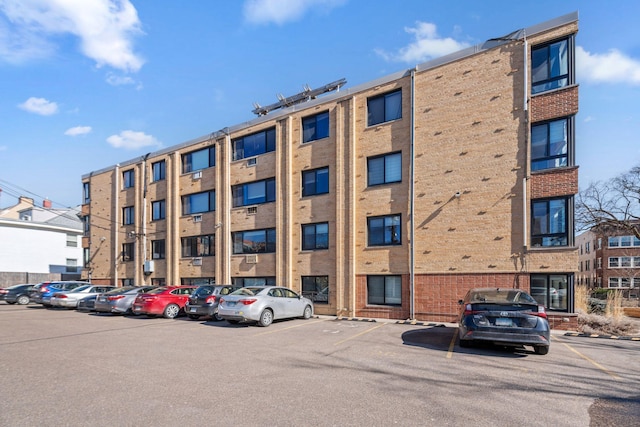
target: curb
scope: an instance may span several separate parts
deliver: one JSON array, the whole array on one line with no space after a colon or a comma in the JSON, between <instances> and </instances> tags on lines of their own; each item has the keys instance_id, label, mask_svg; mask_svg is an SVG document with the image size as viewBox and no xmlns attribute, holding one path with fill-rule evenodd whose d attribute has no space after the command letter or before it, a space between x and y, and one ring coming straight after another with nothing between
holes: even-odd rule
<instances>
[{"instance_id":1,"label":"curb","mask_svg":"<svg viewBox=\"0 0 640 427\"><path fill-rule=\"evenodd\" d=\"M618 336L614 335L596 334L582 333L572 332L568 332L563 335L565 336L580 337L589 338L593 338L608 339L617 340L640 341L640 337L630 336Z\"/></svg>"}]
</instances>

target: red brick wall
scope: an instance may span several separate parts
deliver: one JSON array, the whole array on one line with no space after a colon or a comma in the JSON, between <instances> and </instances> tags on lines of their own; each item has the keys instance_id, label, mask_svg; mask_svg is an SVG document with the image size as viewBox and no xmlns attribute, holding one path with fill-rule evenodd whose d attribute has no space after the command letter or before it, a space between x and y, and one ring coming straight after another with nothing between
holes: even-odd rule
<instances>
[{"instance_id":1,"label":"red brick wall","mask_svg":"<svg viewBox=\"0 0 640 427\"><path fill-rule=\"evenodd\" d=\"M572 195L578 193L578 167L566 168L548 170L541 173L535 173L531 175L530 184L531 198L534 199Z\"/></svg>"},{"instance_id":2,"label":"red brick wall","mask_svg":"<svg viewBox=\"0 0 640 427\"><path fill-rule=\"evenodd\" d=\"M572 86L557 90L548 92L531 97L531 123L534 123L555 118L577 114L578 110L578 86Z\"/></svg>"}]
</instances>

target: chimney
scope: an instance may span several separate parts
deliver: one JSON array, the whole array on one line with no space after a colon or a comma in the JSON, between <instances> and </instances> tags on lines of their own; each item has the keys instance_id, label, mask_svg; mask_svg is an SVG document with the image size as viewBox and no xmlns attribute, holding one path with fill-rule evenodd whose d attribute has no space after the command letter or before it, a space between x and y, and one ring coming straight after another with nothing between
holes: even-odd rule
<instances>
[{"instance_id":1,"label":"chimney","mask_svg":"<svg viewBox=\"0 0 640 427\"><path fill-rule=\"evenodd\" d=\"M52 202L50 200L46 199L44 199L43 202L43 208L47 209L51 209L52 207Z\"/></svg>"}]
</instances>

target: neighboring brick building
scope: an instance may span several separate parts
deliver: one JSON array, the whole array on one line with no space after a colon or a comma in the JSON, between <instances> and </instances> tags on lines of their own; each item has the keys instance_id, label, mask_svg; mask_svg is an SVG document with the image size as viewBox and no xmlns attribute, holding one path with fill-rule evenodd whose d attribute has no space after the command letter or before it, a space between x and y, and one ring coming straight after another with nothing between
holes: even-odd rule
<instances>
[{"instance_id":1,"label":"neighboring brick building","mask_svg":"<svg viewBox=\"0 0 640 427\"><path fill-rule=\"evenodd\" d=\"M577 191L574 118L579 106L574 67L574 42L578 26L576 12L379 79L264 114L251 121L83 176L86 223L86 276L96 282L117 284L277 283L315 296L318 314L404 319L457 321L458 301L471 286L521 287L560 313L552 322L573 326L573 279L578 261L573 228L573 197ZM553 285L565 294L562 304L552 306L547 290Z\"/></svg>"}]
</instances>

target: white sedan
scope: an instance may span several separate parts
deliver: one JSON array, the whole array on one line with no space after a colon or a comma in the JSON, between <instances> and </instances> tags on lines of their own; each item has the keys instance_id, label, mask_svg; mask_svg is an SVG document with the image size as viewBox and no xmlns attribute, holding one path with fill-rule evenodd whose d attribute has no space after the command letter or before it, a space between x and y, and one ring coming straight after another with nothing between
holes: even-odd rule
<instances>
[{"instance_id":1,"label":"white sedan","mask_svg":"<svg viewBox=\"0 0 640 427\"><path fill-rule=\"evenodd\" d=\"M54 293L51 297L50 302L50 306L56 307L77 308L78 302L84 298L92 295L110 291L110 290L114 289L114 286L84 285L68 291L62 291Z\"/></svg>"}]
</instances>

